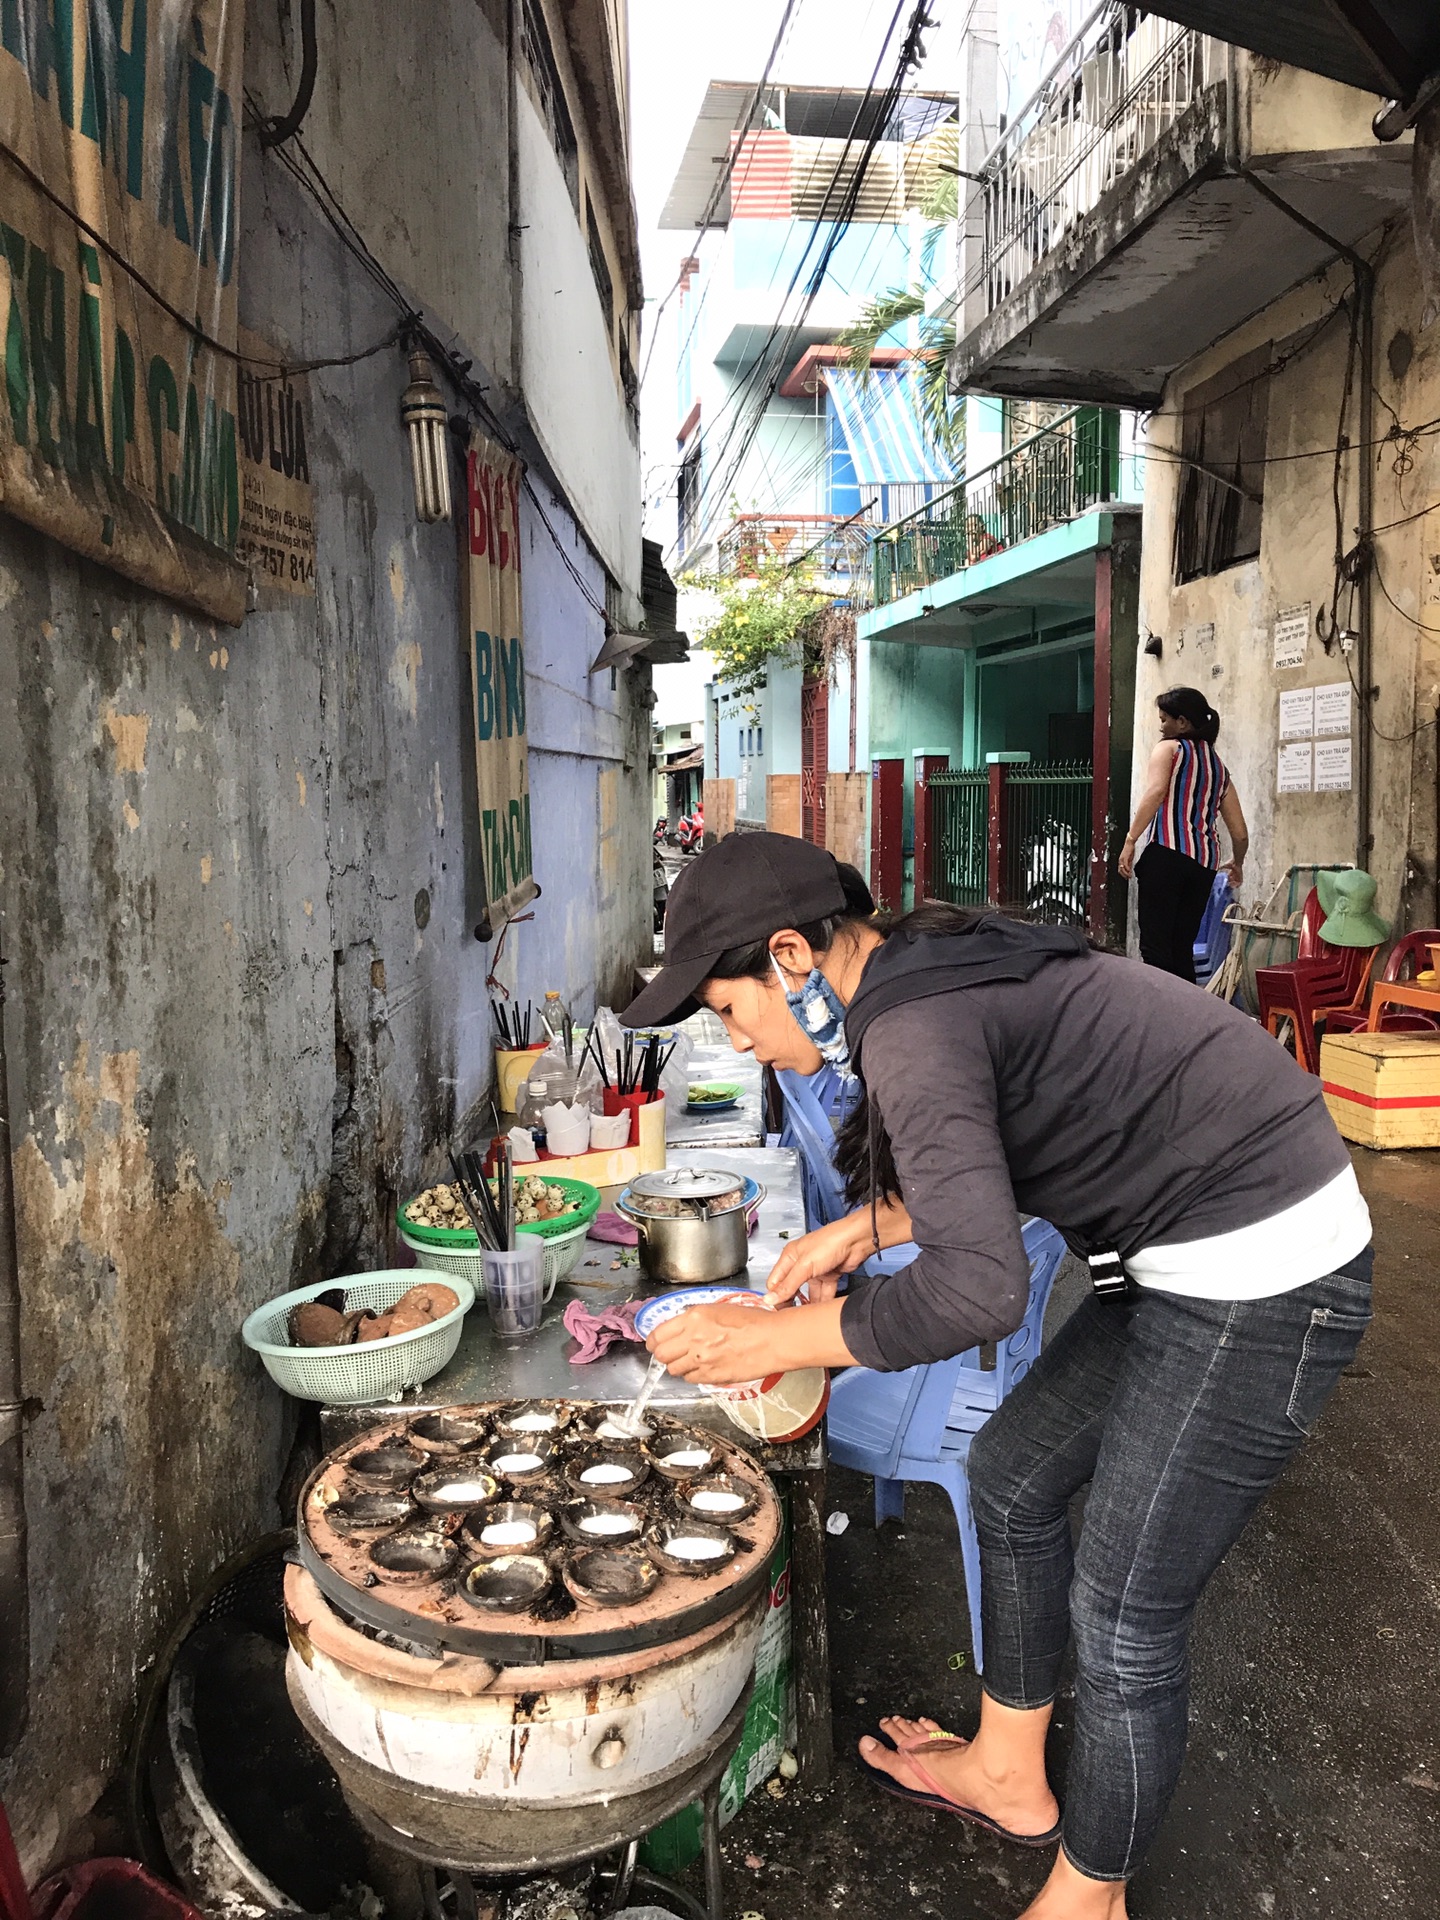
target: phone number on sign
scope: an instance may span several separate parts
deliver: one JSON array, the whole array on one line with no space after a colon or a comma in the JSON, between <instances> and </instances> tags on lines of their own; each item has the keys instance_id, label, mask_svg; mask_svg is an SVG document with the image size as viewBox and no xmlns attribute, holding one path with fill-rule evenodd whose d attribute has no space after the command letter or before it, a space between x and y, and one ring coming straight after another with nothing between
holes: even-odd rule
<instances>
[{"instance_id":1,"label":"phone number on sign","mask_svg":"<svg viewBox=\"0 0 1440 1920\"><path fill-rule=\"evenodd\" d=\"M300 585L314 585L314 555L295 552L257 542L248 542L241 548L241 556L255 571Z\"/></svg>"}]
</instances>

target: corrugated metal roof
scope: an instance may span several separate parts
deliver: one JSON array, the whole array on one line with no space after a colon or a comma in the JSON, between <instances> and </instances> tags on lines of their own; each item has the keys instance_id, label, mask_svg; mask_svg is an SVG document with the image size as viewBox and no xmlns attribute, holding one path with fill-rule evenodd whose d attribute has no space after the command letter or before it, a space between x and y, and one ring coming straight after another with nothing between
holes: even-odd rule
<instances>
[{"instance_id":1,"label":"corrugated metal roof","mask_svg":"<svg viewBox=\"0 0 1440 1920\"><path fill-rule=\"evenodd\" d=\"M1159 0L1153 10L1165 18L1310 71L1385 97L1411 97L1427 76L1440 68L1440 9L1435 0L1260 0Z\"/></svg>"},{"instance_id":2,"label":"corrugated metal roof","mask_svg":"<svg viewBox=\"0 0 1440 1920\"><path fill-rule=\"evenodd\" d=\"M744 126L756 82L710 81L658 223L662 230L695 231L699 226L717 179L729 156L733 135ZM863 89L775 86L768 88L752 123L752 132L781 132L806 140L853 139L861 143L874 133L874 104ZM914 89L902 95L892 115L891 138L908 141L920 138L942 120L955 117L955 95ZM731 218L731 196L728 184L711 215L711 224L725 226ZM748 163L743 157L736 170Z\"/></svg>"}]
</instances>

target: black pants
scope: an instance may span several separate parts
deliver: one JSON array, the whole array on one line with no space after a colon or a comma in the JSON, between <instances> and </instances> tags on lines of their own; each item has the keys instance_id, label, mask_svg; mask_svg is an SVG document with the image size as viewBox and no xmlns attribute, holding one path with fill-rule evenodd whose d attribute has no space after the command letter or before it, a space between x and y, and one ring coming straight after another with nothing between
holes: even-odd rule
<instances>
[{"instance_id":1,"label":"black pants","mask_svg":"<svg viewBox=\"0 0 1440 1920\"><path fill-rule=\"evenodd\" d=\"M1140 947L1143 962L1194 983L1193 945L1213 887L1215 872L1182 853L1151 842L1136 861Z\"/></svg>"}]
</instances>

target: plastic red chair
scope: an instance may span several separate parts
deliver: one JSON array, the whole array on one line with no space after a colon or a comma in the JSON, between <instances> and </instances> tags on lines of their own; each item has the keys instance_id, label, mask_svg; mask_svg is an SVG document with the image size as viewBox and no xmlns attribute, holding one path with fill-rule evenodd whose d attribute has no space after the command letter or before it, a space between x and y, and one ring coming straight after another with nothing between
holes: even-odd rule
<instances>
[{"instance_id":1,"label":"plastic red chair","mask_svg":"<svg viewBox=\"0 0 1440 1920\"><path fill-rule=\"evenodd\" d=\"M1296 961L1255 970L1260 1022L1277 1039L1280 1020L1289 1019L1294 1030L1297 1061L1309 1072L1318 1073L1317 1023L1333 1011L1358 1011L1363 1026L1369 982L1376 949L1333 947L1320 936L1319 929L1324 917L1316 890L1311 888L1303 912Z\"/></svg>"},{"instance_id":2,"label":"plastic red chair","mask_svg":"<svg viewBox=\"0 0 1440 1920\"><path fill-rule=\"evenodd\" d=\"M1431 966L1430 946L1440 943L1440 929L1414 931L1398 941L1390 953L1381 977L1383 982L1392 984L1413 980L1417 973ZM1426 1033L1440 1030L1440 1019L1419 1009L1396 1006L1381 1008L1379 1031L1390 1033ZM1326 1034L1364 1030L1368 1022L1368 1008L1345 1008L1327 1011L1322 1025Z\"/></svg>"}]
</instances>

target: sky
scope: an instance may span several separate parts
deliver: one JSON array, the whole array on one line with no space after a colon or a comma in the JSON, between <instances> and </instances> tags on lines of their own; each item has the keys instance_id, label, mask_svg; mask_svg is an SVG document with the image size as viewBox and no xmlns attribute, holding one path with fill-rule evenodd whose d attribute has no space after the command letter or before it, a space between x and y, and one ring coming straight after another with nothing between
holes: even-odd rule
<instances>
[{"instance_id":1,"label":"sky","mask_svg":"<svg viewBox=\"0 0 1440 1920\"><path fill-rule=\"evenodd\" d=\"M784 0L629 0L633 163L647 301L658 301L676 280L680 261L694 247L693 235L658 231L656 223L710 79L756 82L762 72L784 10ZM789 84L866 85L895 10L895 0L799 0L771 78Z\"/></svg>"}]
</instances>

